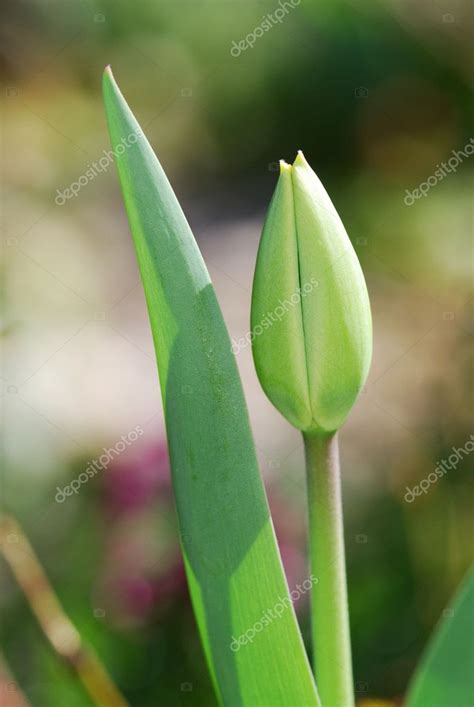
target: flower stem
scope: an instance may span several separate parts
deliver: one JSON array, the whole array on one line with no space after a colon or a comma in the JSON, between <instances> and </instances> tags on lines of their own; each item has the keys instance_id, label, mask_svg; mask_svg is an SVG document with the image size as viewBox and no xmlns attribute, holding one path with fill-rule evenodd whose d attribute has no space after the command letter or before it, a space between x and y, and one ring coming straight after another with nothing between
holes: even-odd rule
<instances>
[{"instance_id":1,"label":"flower stem","mask_svg":"<svg viewBox=\"0 0 474 707\"><path fill-rule=\"evenodd\" d=\"M309 536L311 572L318 580L312 590L311 605L311 619L315 677L322 703L326 707L354 707L354 698L346 576L338 441L336 433L326 434L304 433L309 511Z\"/></svg>"}]
</instances>

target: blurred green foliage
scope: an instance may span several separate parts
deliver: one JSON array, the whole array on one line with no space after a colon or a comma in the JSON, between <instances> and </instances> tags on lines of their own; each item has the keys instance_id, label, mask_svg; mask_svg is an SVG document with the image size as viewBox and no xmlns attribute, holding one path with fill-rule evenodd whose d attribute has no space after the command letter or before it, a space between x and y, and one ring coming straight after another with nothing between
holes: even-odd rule
<instances>
[{"instance_id":1,"label":"blurred green foliage","mask_svg":"<svg viewBox=\"0 0 474 707\"><path fill-rule=\"evenodd\" d=\"M366 274L374 313L375 357L367 394L342 440L348 569L357 696L401 697L429 633L470 562L472 551L470 457L411 506L403 501L406 487L415 485L469 438L472 383L471 346L472 333L470 163L467 159L412 206L404 205L404 196L433 174L436 166L469 143L472 106L470 83L472 7L463 1L447 11L442 3L303 1L237 58L229 51L279 5L258 0L136 1L81 2L17 0L4 3L2 78L5 98L5 167L9 201L6 211L6 237L28 227L53 205L55 191L78 177L95 155L108 148L100 92L101 70L109 63L175 185L193 225L205 226L263 216L275 183L278 158L292 160L300 147L317 171L345 222ZM214 700L184 583L174 577L180 554L170 492L154 491L143 509L109 515L107 480L98 477L62 507L53 501L55 490L77 476L86 464L81 453L51 452L48 474L30 474L42 463L19 428L17 447L31 447L30 458L8 456L2 479L4 504L19 516L68 614L102 658L133 706L212 707ZM89 705L88 698L51 652L9 575L2 572L0 644L5 660L34 707ZM127 250L123 267L114 251L128 238L118 203L116 180L112 170L86 187L56 227L67 251L77 231L85 250L72 250L72 259L92 278L87 248L97 247L93 277L101 286L126 272L132 257ZM299 552L304 553L303 487L299 461L287 455L271 480L294 513L284 522L278 509L274 519L282 546L295 527ZM25 274L7 304L6 340L14 339L21 292L39 308L41 285ZM123 602L121 567L144 552L145 561L128 574L139 582L125 592L131 603ZM40 249L55 234L47 223L42 236L30 236ZM91 457L102 446L100 432L87 443ZM298 608L305 637L308 633L306 607ZM205 243L211 254L219 250L217 237ZM112 407L127 406L119 390ZM37 327L49 325L41 310ZM61 304L70 316L67 297Z\"/></svg>"}]
</instances>

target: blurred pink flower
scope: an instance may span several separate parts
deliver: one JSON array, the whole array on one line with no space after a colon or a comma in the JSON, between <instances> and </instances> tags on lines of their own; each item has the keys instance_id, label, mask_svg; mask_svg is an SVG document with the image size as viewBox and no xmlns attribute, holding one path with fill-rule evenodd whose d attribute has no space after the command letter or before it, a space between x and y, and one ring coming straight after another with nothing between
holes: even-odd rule
<instances>
[{"instance_id":1,"label":"blurred pink flower","mask_svg":"<svg viewBox=\"0 0 474 707\"><path fill-rule=\"evenodd\" d=\"M141 458L128 461L117 461L104 476L105 496L105 505L114 515L124 513L140 511L147 507L159 496L169 496L171 492L170 474L167 448L165 442L147 451Z\"/></svg>"}]
</instances>

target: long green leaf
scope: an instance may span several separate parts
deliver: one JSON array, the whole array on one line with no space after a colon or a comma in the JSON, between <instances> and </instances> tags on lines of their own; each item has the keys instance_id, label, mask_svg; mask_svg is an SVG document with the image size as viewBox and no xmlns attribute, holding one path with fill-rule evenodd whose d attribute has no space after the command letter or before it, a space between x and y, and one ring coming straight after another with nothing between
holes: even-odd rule
<instances>
[{"instance_id":1,"label":"long green leaf","mask_svg":"<svg viewBox=\"0 0 474 707\"><path fill-rule=\"evenodd\" d=\"M474 571L472 569L449 608L445 611L414 676L407 700L406 707L471 707L474 703Z\"/></svg>"},{"instance_id":2,"label":"long green leaf","mask_svg":"<svg viewBox=\"0 0 474 707\"><path fill-rule=\"evenodd\" d=\"M176 197L158 161L114 81L109 68L104 75L104 96L110 134L147 300L159 370L183 552L193 604L208 663L220 701L227 706L264 707L306 707L320 704L288 592L254 449L242 390L228 334L204 262ZM242 646L232 639L254 632L253 640Z\"/></svg>"}]
</instances>

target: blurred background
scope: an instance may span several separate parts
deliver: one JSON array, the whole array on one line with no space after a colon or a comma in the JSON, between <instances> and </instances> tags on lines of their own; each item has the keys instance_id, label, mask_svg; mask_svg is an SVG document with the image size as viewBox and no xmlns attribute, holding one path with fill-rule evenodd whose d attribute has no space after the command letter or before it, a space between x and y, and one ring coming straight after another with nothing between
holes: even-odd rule
<instances>
[{"instance_id":1,"label":"blurred background","mask_svg":"<svg viewBox=\"0 0 474 707\"><path fill-rule=\"evenodd\" d=\"M252 276L263 219L276 182L279 158L291 161L301 148L328 190L344 222L366 274L374 316L374 358L369 381L341 435L351 622L357 697L401 700L416 662L434 625L469 565L473 547L471 459L467 453L424 494L413 499L407 493L471 438L472 237L472 5L462 0L384 1L303 0L279 5L275 0L75 0L4 0L2 36L3 191L2 352L3 459L1 481L3 507L21 523L70 618L101 657L132 706L212 707L215 703L189 601L179 550L159 389L145 304L113 163L91 177L87 170L110 150L99 88L104 65L111 64L118 83L160 158L187 215L207 263L231 336L237 340L248 332ZM299 437L267 401L255 375L249 347L237 353L258 452L290 587L306 578L303 451ZM7 566L0 560L0 653L12 692L20 689L33 707L89 707L89 698L47 643ZM256 28L280 7L285 16L264 33ZM302 601L297 608L304 635L308 638L308 606ZM59 492L83 474L76 493L66 497ZM76 182L76 197L60 196ZM92 461L99 471L83 481ZM2 542L17 542L11 533Z\"/></svg>"}]
</instances>

